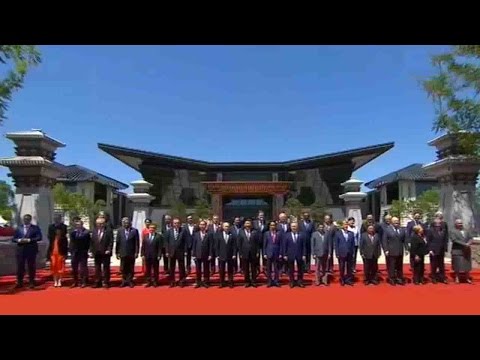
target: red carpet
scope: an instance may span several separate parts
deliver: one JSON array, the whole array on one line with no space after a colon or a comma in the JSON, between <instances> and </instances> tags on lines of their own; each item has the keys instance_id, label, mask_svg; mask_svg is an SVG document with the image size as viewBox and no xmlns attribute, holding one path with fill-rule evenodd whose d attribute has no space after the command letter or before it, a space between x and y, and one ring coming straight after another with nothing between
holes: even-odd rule
<instances>
[{"instance_id":1,"label":"red carpet","mask_svg":"<svg viewBox=\"0 0 480 360\"><path fill-rule=\"evenodd\" d=\"M113 269L112 288L108 289L69 289L71 278L64 280L65 288L54 288L48 278L49 273L45 270L39 271L37 276L38 286L35 290L13 290L15 276L0 277L0 314L32 314L36 315L71 314L178 314L192 315L235 314L241 315L254 314L283 314L287 315L322 314L480 314L480 269L473 272L474 285L464 284L429 284L421 286L412 285L391 287L383 281L379 286L366 286L360 281L364 278L361 272L357 273L357 282L354 287L341 287L338 282L338 272L329 288L310 286L314 274L307 275L305 280L306 288L298 288L290 289L287 285L280 288L266 288L263 275L259 276L261 285L257 288L244 288L241 275L235 276L236 288L218 289L218 274L211 279L214 286L208 289L193 289L194 278L188 280L188 286L184 288L167 288L165 276L162 275L161 287L155 288L148 288L138 285L133 289L116 287L121 279L116 274L117 269ZM407 265L405 275L411 280L411 275ZM281 284L286 284L288 280L284 277ZM137 283L143 281L140 273Z\"/></svg>"}]
</instances>

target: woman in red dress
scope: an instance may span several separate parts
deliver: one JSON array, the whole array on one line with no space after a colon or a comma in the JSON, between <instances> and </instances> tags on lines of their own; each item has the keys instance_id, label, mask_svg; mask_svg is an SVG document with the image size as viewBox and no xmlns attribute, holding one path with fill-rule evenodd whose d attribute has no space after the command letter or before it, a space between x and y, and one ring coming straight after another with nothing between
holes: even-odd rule
<instances>
[{"instance_id":1,"label":"woman in red dress","mask_svg":"<svg viewBox=\"0 0 480 360\"><path fill-rule=\"evenodd\" d=\"M65 261L68 254L68 241L63 234L61 229L56 229L55 237L53 243L54 244L50 244L50 251L51 269L54 281L54 287L62 287L62 279L65 269Z\"/></svg>"}]
</instances>

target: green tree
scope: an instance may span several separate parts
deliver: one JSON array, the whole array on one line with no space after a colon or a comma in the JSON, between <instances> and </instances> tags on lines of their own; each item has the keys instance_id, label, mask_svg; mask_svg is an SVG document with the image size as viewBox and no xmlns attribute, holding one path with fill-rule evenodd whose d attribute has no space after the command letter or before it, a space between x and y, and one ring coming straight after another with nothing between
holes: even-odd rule
<instances>
[{"instance_id":1,"label":"green tree","mask_svg":"<svg viewBox=\"0 0 480 360\"><path fill-rule=\"evenodd\" d=\"M479 154L480 144L480 138L474 133L480 131L480 101L478 96L480 92L480 45L453 45L449 51L432 57L432 65L436 68L436 73L422 82L423 87L434 103L435 117L433 129L437 132L444 131L457 134L459 138L460 151L469 154Z\"/></svg>"},{"instance_id":2,"label":"green tree","mask_svg":"<svg viewBox=\"0 0 480 360\"><path fill-rule=\"evenodd\" d=\"M423 216L426 221L429 222L433 221L435 213L439 210L440 202L440 193L438 189L431 189L424 192L415 200L414 204L414 211L416 210L420 212Z\"/></svg>"},{"instance_id":3,"label":"green tree","mask_svg":"<svg viewBox=\"0 0 480 360\"><path fill-rule=\"evenodd\" d=\"M323 204L318 201L317 201L310 205L309 210L310 210L311 218L316 222L323 222L323 220L325 213L325 208Z\"/></svg>"},{"instance_id":4,"label":"green tree","mask_svg":"<svg viewBox=\"0 0 480 360\"><path fill-rule=\"evenodd\" d=\"M39 51L35 45L0 45L0 63L9 66L10 70L0 72L2 73L6 73L5 77L0 79L0 125L6 118L6 113L8 109L8 103L12 100L12 96L14 92L22 88L26 74L31 67L35 66L41 62L41 56Z\"/></svg>"},{"instance_id":5,"label":"green tree","mask_svg":"<svg viewBox=\"0 0 480 360\"><path fill-rule=\"evenodd\" d=\"M79 216L86 216L90 218L90 221L93 221L95 215L101 211L105 210L106 206L106 202L103 200L98 200L94 203L84 195L77 193L73 193L66 190L65 186L61 183L57 183L53 189L53 195L55 203L64 211L68 213L70 217Z\"/></svg>"},{"instance_id":6,"label":"green tree","mask_svg":"<svg viewBox=\"0 0 480 360\"><path fill-rule=\"evenodd\" d=\"M302 210L303 210L303 206L301 202L298 199L294 198L289 198L285 203L285 208L287 209L288 215L290 215L294 216L298 219L300 219Z\"/></svg>"},{"instance_id":7,"label":"green tree","mask_svg":"<svg viewBox=\"0 0 480 360\"><path fill-rule=\"evenodd\" d=\"M389 213L392 216L397 217L400 219L406 217L412 211L413 207L413 201L407 200L393 200L390 208Z\"/></svg>"},{"instance_id":8,"label":"green tree","mask_svg":"<svg viewBox=\"0 0 480 360\"><path fill-rule=\"evenodd\" d=\"M12 214L13 208L12 201L13 203L14 192L10 184L2 180L0 183L0 214L5 220L10 221L12 220Z\"/></svg>"},{"instance_id":9,"label":"green tree","mask_svg":"<svg viewBox=\"0 0 480 360\"><path fill-rule=\"evenodd\" d=\"M180 218L181 221L184 221L186 218L186 213L187 209L185 204L181 201L179 200L175 202L174 202L171 207L171 211L170 212L173 217L177 217Z\"/></svg>"},{"instance_id":10,"label":"green tree","mask_svg":"<svg viewBox=\"0 0 480 360\"><path fill-rule=\"evenodd\" d=\"M201 218L205 219L211 216L213 212L213 211L209 203L206 199L198 199L195 203L195 209L194 207L195 215L195 216L197 220Z\"/></svg>"}]
</instances>

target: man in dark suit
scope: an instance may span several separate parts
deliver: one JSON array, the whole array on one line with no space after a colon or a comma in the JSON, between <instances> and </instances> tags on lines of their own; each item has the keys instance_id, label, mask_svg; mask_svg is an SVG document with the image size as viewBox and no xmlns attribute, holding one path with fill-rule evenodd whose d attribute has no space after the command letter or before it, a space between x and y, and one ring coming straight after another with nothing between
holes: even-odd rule
<instances>
[{"instance_id":1,"label":"man in dark suit","mask_svg":"<svg viewBox=\"0 0 480 360\"><path fill-rule=\"evenodd\" d=\"M184 287L186 279L185 269L185 265L184 260L187 252L186 249L185 232L180 226L180 219L174 217L173 222L173 227L167 231L165 238L166 244L166 256L169 257L170 285L170 287L175 287L175 273L176 265L178 262L179 272L180 278L178 283L180 287Z\"/></svg>"},{"instance_id":2,"label":"man in dark suit","mask_svg":"<svg viewBox=\"0 0 480 360\"><path fill-rule=\"evenodd\" d=\"M334 240L335 234L338 230L333 221L332 216L331 214L328 214L324 216L324 226L325 236L327 239L327 241L331 242L332 246L330 250L330 252L328 256L327 267L327 271L329 274L333 274L334 270Z\"/></svg>"},{"instance_id":3,"label":"man in dark suit","mask_svg":"<svg viewBox=\"0 0 480 360\"><path fill-rule=\"evenodd\" d=\"M220 219L218 215L213 215L212 219L212 223L208 225L207 231L212 234L215 239L217 233L222 231L222 228L220 223ZM216 255L217 254L213 253L213 257L211 261L211 275L214 275L216 271L215 263L216 259Z\"/></svg>"},{"instance_id":4,"label":"man in dark suit","mask_svg":"<svg viewBox=\"0 0 480 360\"><path fill-rule=\"evenodd\" d=\"M232 235L237 239L240 231L242 228L240 217L235 217L233 223L233 225L230 230L231 230ZM237 252L236 254L236 258L233 263L234 268L234 272L236 273L240 272L241 274L243 271L243 265L241 260ZM238 247L236 245L236 251L238 251Z\"/></svg>"},{"instance_id":5,"label":"man in dark suit","mask_svg":"<svg viewBox=\"0 0 480 360\"><path fill-rule=\"evenodd\" d=\"M271 221L269 224L269 230L263 234L263 256L266 263L266 272L268 284L267 287L271 287L273 286L280 287L279 278L280 265L280 261L282 257L281 250L281 238L280 234L277 230L275 221ZM272 270L274 272L274 276L272 280Z\"/></svg>"},{"instance_id":6,"label":"man in dark suit","mask_svg":"<svg viewBox=\"0 0 480 360\"><path fill-rule=\"evenodd\" d=\"M361 257L362 257L364 265L365 283L367 285L371 284L374 285L378 285L378 281L376 280L378 265L378 259L381 254L381 243L379 235L375 233L375 228L373 224L372 224L367 227L367 232L361 234L359 248Z\"/></svg>"},{"instance_id":7,"label":"man in dark suit","mask_svg":"<svg viewBox=\"0 0 480 360\"><path fill-rule=\"evenodd\" d=\"M243 269L245 281L245 287L257 287L255 282L256 276L256 266L260 252L257 235L255 230L252 230L252 224L250 220L245 221L243 229L240 231L238 239L239 254L243 260L244 269Z\"/></svg>"},{"instance_id":8,"label":"man in dark suit","mask_svg":"<svg viewBox=\"0 0 480 360\"><path fill-rule=\"evenodd\" d=\"M216 234L215 243L215 253L217 257L219 265L220 281L220 288L226 287L225 278L225 266L227 268L229 287L232 288L234 287L233 275L234 273L234 265L237 260L237 255L238 251L237 246L237 240L235 234L230 231L230 224L226 221L223 225L223 231Z\"/></svg>"},{"instance_id":9,"label":"man in dark suit","mask_svg":"<svg viewBox=\"0 0 480 360\"><path fill-rule=\"evenodd\" d=\"M413 227L417 225L423 226L422 227L425 234L427 230L427 225L422 223L421 220L421 215L418 211L413 214L413 220L412 220L407 223L406 232L406 238L407 248L410 249L410 240L414 233L413 231ZM412 272L413 270L415 261L415 257L413 256L411 252L410 253L410 268Z\"/></svg>"},{"instance_id":10,"label":"man in dark suit","mask_svg":"<svg viewBox=\"0 0 480 360\"><path fill-rule=\"evenodd\" d=\"M157 287L159 280L159 264L163 247L163 240L162 235L157 233L157 228L156 224L150 223L148 227L149 232L142 237L141 256L145 265L145 270L146 282L145 287ZM153 271L153 279L152 276L152 269Z\"/></svg>"},{"instance_id":11,"label":"man in dark suit","mask_svg":"<svg viewBox=\"0 0 480 360\"><path fill-rule=\"evenodd\" d=\"M183 225L184 231L185 231L187 252L186 259L186 267L187 275L191 273L192 250L194 234L198 229L197 225L194 223L192 214L188 214L186 219L187 223Z\"/></svg>"},{"instance_id":12,"label":"man in dark suit","mask_svg":"<svg viewBox=\"0 0 480 360\"><path fill-rule=\"evenodd\" d=\"M94 288L98 288L102 286L102 279L104 288L110 288L110 265L114 240L113 231L105 228L105 219L100 217L96 221L96 228L92 233L92 237L90 249L90 255L94 258L95 268L95 281Z\"/></svg>"},{"instance_id":13,"label":"man in dark suit","mask_svg":"<svg viewBox=\"0 0 480 360\"><path fill-rule=\"evenodd\" d=\"M277 232L279 232L281 239L282 243L283 241L284 235L291 231L290 226L288 222L288 217L286 213L285 212L281 212L278 216L277 228ZM282 275L287 273L288 269L288 265L286 261L283 260L283 255L279 265L282 273Z\"/></svg>"},{"instance_id":14,"label":"man in dark suit","mask_svg":"<svg viewBox=\"0 0 480 360\"><path fill-rule=\"evenodd\" d=\"M73 288L78 286L79 277L78 271L80 266L81 288L86 287L88 280L88 254L91 244L91 232L84 228L83 223L79 217L74 219L74 230L70 234L70 238L69 249L72 257L71 264L74 282L71 287Z\"/></svg>"},{"instance_id":15,"label":"man in dark suit","mask_svg":"<svg viewBox=\"0 0 480 360\"><path fill-rule=\"evenodd\" d=\"M172 217L168 214L167 213L164 217L164 221L162 227L162 231L161 231L163 239L165 240L167 232L172 228ZM169 274L169 258L166 254L166 245L167 247L166 241L163 242L162 255L164 266L164 272L165 274Z\"/></svg>"},{"instance_id":16,"label":"man in dark suit","mask_svg":"<svg viewBox=\"0 0 480 360\"><path fill-rule=\"evenodd\" d=\"M401 285L405 284L403 276L403 261L404 249L406 246L406 234L404 230L400 228L400 222L398 218L394 217L390 219L393 225L385 226L383 232L383 237L382 246L388 262L389 283L393 286L397 284Z\"/></svg>"},{"instance_id":17,"label":"man in dark suit","mask_svg":"<svg viewBox=\"0 0 480 360\"><path fill-rule=\"evenodd\" d=\"M122 228L118 230L116 244L116 257L121 261L120 265L122 274L122 282L120 287L128 286L132 288L135 286L133 282L135 261L139 254L140 246L139 234L138 230L132 227L130 220L127 216L122 219Z\"/></svg>"},{"instance_id":18,"label":"man in dark suit","mask_svg":"<svg viewBox=\"0 0 480 360\"><path fill-rule=\"evenodd\" d=\"M303 288L304 286L303 282L304 264L306 257L306 241L305 234L298 231L298 223L294 222L290 224L291 232L283 234L282 244L283 248L281 252L288 265L290 288L297 286ZM297 266L297 279L296 281L294 275L295 267L295 262Z\"/></svg>"},{"instance_id":19,"label":"man in dark suit","mask_svg":"<svg viewBox=\"0 0 480 360\"><path fill-rule=\"evenodd\" d=\"M67 226L63 223L61 214L55 214L54 217L54 223L49 225L47 232L47 237L49 241L49 244L47 252L47 261L50 261L50 259L57 230L60 230L61 234L61 236L60 243L64 243L67 242L68 244L67 235Z\"/></svg>"},{"instance_id":20,"label":"man in dark suit","mask_svg":"<svg viewBox=\"0 0 480 360\"><path fill-rule=\"evenodd\" d=\"M435 219L432 227L427 232L427 244L430 257L431 268L431 272L430 276L432 281L434 284L440 281L446 284L448 283L445 273L445 265L444 261L445 255L448 249L448 243L449 239L448 234L440 219Z\"/></svg>"},{"instance_id":21,"label":"man in dark suit","mask_svg":"<svg viewBox=\"0 0 480 360\"><path fill-rule=\"evenodd\" d=\"M340 278L341 284L342 286L346 285L353 286L353 256L355 248L355 243L354 234L349 230L349 224L347 220L345 220L342 225L342 229L335 232L334 237L334 244L335 254L339 262Z\"/></svg>"},{"instance_id":22,"label":"man in dark suit","mask_svg":"<svg viewBox=\"0 0 480 360\"><path fill-rule=\"evenodd\" d=\"M28 267L29 283L29 288L32 289L35 287L36 263L36 257L38 253L38 242L42 240L42 236L41 229L36 225L31 224L32 218L30 214L23 215L23 224L16 229L13 237L12 242L17 244L16 254L17 268L17 281L16 288L22 288L25 270L25 263Z\"/></svg>"},{"instance_id":23,"label":"man in dark suit","mask_svg":"<svg viewBox=\"0 0 480 360\"><path fill-rule=\"evenodd\" d=\"M195 262L196 270L196 283L195 288L203 287L208 288L210 285L210 265L212 258L213 250L215 239L212 233L206 231L207 223L203 220L199 222L199 230L193 233L192 255ZM202 283L202 272L204 281ZM188 229L184 229L184 231L188 231Z\"/></svg>"},{"instance_id":24,"label":"man in dark suit","mask_svg":"<svg viewBox=\"0 0 480 360\"><path fill-rule=\"evenodd\" d=\"M263 241L263 237L264 233L268 231L268 226L266 222L264 213L263 211L259 211L257 217L258 218L253 221L253 228L256 232L258 237L258 243L259 241L261 251L263 252L263 245L262 247ZM256 270L257 275L263 272L265 272L266 267L266 263L263 258L263 253L262 253L260 257L259 256L259 261L257 265L257 272Z\"/></svg>"},{"instance_id":25,"label":"man in dark suit","mask_svg":"<svg viewBox=\"0 0 480 360\"><path fill-rule=\"evenodd\" d=\"M311 237L313 233L316 230L314 221L310 220L310 215L308 212L304 212L302 216L303 216L303 220L299 222L299 231L305 234L306 244L306 252L305 257L306 255L305 269L306 273L311 271Z\"/></svg>"},{"instance_id":26,"label":"man in dark suit","mask_svg":"<svg viewBox=\"0 0 480 360\"><path fill-rule=\"evenodd\" d=\"M312 234L311 243L311 253L315 261L316 268L315 285L319 286L321 284L327 286L329 285L328 278L328 274L327 267L329 255L332 251L333 247L333 239L330 237L328 237L325 231L324 224L319 224L317 230Z\"/></svg>"}]
</instances>

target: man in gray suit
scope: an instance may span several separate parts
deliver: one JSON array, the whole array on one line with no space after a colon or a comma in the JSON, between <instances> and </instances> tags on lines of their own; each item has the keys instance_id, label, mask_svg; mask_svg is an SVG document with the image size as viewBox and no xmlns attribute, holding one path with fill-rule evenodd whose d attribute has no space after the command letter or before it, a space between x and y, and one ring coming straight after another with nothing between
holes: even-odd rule
<instances>
[{"instance_id":1,"label":"man in gray suit","mask_svg":"<svg viewBox=\"0 0 480 360\"><path fill-rule=\"evenodd\" d=\"M328 236L325 231L324 224L319 224L317 230L312 234L311 239L311 253L315 261L316 268L315 277L315 285L318 286L321 284L327 286L329 285L328 278L327 265L329 256L333 250L333 241L332 237Z\"/></svg>"},{"instance_id":2,"label":"man in gray suit","mask_svg":"<svg viewBox=\"0 0 480 360\"><path fill-rule=\"evenodd\" d=\"M378 267L378 259L381 254L380 235L375 233L375 226L372 224L367 226L367 231L362 234L361 235L359 246L360 253L364 263L365 285L378 285L376 278Z\"/></svg>"},{"instance_id":3,"label":"man in gray suit","mask_svg":"<svg viewBox=\"0 0 480 360\"><path fill-rule=\"evenodd\" d=\"M404 230L400 228L400 221L396 216L391 219L392 225L384 226L382 246L387 259L389 283L393 286L397 284L401 285L405 285L403 277L403 262L404 248L406 245L406 234Z\"/></svg>"},{"instance_id":4,"label":"man in gray suit","mask_svg":"<svg viewBox=\"0 0 480 360\"><path fill-rule=\"evenodd\" d=\"M460 218L455 221L455 228L451 230L449 236L452 243L451 253L453 269L455 273L455 283L460 283L460 274L464 273L467 283L472 284L472 281L469 274L472 268L471 251L471 246L473 242L473 238L472 233L463 229L463 222Z\"/></svg>"}]
</instances>

